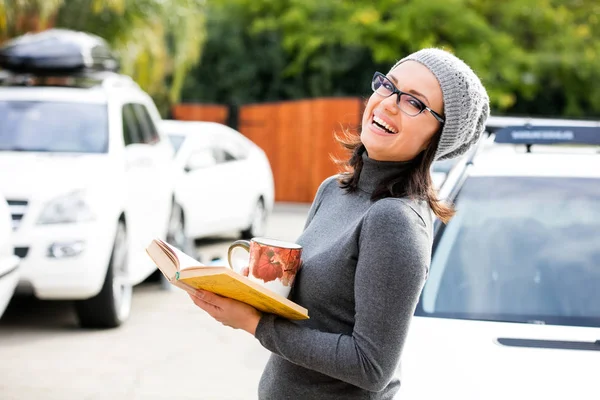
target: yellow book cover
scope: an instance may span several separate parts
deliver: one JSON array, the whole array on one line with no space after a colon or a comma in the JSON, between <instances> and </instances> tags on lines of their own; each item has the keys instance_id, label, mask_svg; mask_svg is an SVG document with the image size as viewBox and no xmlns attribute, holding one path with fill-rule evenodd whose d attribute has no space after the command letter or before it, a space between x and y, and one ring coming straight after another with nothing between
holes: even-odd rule
<instances>
[{"instance_id":1,"label":"yellow book cover","mask_svg":"<svg viewBox=\"0 0 600 400\"><path fill-rule=\"evenodd\" d=\"M309 319L308 310L286 298L250 280L227 266L205 266L173 246L159 239L154 239L147 248L146 251L150 257L169 282L182 289L188 291L192 288L206 290L222 296L234 299L248 304L263 312L275 314L288 319Z\"/></svg>"}]
</instances>

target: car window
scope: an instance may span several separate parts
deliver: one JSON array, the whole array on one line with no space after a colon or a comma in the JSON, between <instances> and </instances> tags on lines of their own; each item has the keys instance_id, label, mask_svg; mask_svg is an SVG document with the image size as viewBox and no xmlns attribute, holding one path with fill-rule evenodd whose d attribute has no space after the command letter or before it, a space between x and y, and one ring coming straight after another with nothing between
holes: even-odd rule
<instances>
[{"instance_id":1,"label":"car window","mask_svg":"<svg viewBox=\"0 0 600 400\"><path fill-rule=\"evenodd\" d=\"M238 159L223 146L223 141L218 141L220 142L216 144L212 144L211 149L217 164L222 164L235 161Z\"/></svg>"},{"instance_id":2,"label":"car window","mask_svg":"<svg viewBox=\"0 0 600 400\"><path fill-rule=\"evenodd\" d=\"M168 134L169 141L170 141L174 149L175 155L178 152L186 138L186 136L184 135L172 134Z\"/></svg>"},{"instance_id":3,"label":"car window","mask_svg":"<svg viewBox=\"0 0 600 400\"><path fill-rule=\"evenodd\" d=\"M160 140L156 127L145 106L141 104L132 104L134 109L140 126L142 131L143 142L149 144L154 144L159 142Z\"/></svg>"},{"instance_id":4,"label":"car window","mask_svg":"<svg viewBox=\"0 0 600 400\"><path fill-rule=\"evenodd\" d=\"M123 138L124 140L125 146L132 144L136 144L143 143L142 131L140 126L134 109L132 104L125 104L122 109Z\"/></svg>"},{"instance_id":5,"label":"car window","mask_svg":"<svg viewBox=\"0 0 600 400\"><path fill-rule=\"evenodd\" d=\"M234 161L238 160L238 158L231 152L226 149L223 149L224 159L225 162Z\"/></svg>"},{"instance_id":6,"label":"car window","mask_svg":"<svg viewBox=\"0 0 600 400\"><path fill-rule=\"evenodd\" d=\"M250 146L248 142L242 135L242 134L228 127L231 133L230 138L226 143L226 150L232 154L236 159L241 160L246 159L250 150Z\"/></svg>"},{"instance_id":7,"label":"car window","mask_svg":"<svg viewBox=\"0 0 600 400\"><path fill-rule=\"evenodd\" d=\"M600 326L600 244L600 183L597 179L571 178L503 177L470 177L465 183L456 200L457 214L439 234L436 239L430 272L417 311L418 315L440 317L589 326Z\"/></svg>"},{"instance_id":8,"label":"car window","mask_svg":"<svg viewBox=\"0 0 600 400\"><path fill-rule=\"evenodd\" d=\"M0 151L64 152L87 153L104 153L108 151L108 116L106 104L90 104L70 102L30 101L0 101Z\"/></svg>"},{"instance_id":9,"label":"car window","mask_svg":"<svg viewBox=\"0 0 600 400\"><path fill-rule=\"evenodd\" d=\"M455 158L451 159L438 161L433 162L431 166L431 171L434 172L438 172L447 174L456 164L458 160Z\"/></svg>"},{"instance_id":10,"label":"car window","mask_svg":"<svg viewBox=\"0 0 600 400\"><path fill-rule=\"evenodd\" d=\"M247 158L247 152L248 154L247 146L242 143L234 138L226 137L228 138L219 138L218 142L215 146L214 149L217 160L221 163L237 161Z\"/></svg>"}]
</instances>

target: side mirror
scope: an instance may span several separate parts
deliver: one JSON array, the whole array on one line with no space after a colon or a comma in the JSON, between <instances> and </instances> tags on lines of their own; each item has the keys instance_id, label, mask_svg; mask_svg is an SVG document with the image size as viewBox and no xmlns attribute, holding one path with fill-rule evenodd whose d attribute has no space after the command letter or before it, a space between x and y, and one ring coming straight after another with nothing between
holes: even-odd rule
<instances>
[{"instance_id":1,"label":"side mirror","mask_svg":"<svg viewBox=\"0 0 600 400\"><path fill-rule=\"evenodd\" d=\"M205 149L207 150L202 150L192 153L188 159L185 167L185 171L189 172L193 170L207 168L213 166L217 164L216 160L211 150Z\"/></svg>"}]
</instances>

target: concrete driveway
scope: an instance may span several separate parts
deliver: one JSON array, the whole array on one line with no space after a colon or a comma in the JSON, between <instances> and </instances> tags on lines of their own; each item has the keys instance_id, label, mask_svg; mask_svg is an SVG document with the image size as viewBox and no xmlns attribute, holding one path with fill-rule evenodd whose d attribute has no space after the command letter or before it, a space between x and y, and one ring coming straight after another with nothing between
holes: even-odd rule
<instances>
[{"instance_id":1,"label":"concrete driveway","mask_svg":"<svg viewBox=\"0 0 600 400\"><path fill-rule=\"evenodd\" d=\"M132 316L125 325L115 330L96 331L78 329L69 302L43 302L27 298L14 299L0 322L0 400L56 399L65 400L170 399L256 399L257 385L269 352L247 333L222 326L196 308L183 291L161 289L159 284L144 283L134 289ZM301 232L308 210L306 205L278 205L268 225L267 236L294 241ZM203 261L226 256L227 245L237 238L235 236L198 241L198 257Z\"/></svg>"}]
</instances>

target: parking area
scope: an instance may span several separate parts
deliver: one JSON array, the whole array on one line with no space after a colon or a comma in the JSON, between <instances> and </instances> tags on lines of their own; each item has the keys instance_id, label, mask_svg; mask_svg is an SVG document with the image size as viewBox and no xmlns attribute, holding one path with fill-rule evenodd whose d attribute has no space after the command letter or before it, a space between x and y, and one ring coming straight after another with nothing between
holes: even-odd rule
<instances>
[{"instance_id":1,"label":"parking area","mask_svg":"<svg viewBox=\"0 0 600 400\"><path fill-rule=\"evenodd\" d=\"M244 332L227 328L214 321L193 305L184 292L177 290L164 290L156 283L143 283L134 289L132 313L128 322L120 328L112 330L82 330L78 328L69 302L43 302L28 298L14 299L0 322L0 400L40 399L84 399L88 400L109 399L255 399L258 381L269 354L254 338ZM267 236L294 241L301 231L308 211L308 205L278 204L267 228ZM197 241L197 257L203 261L226 256L228 244L237 238L233 235Z\"/></svg>"}]
</instances>

